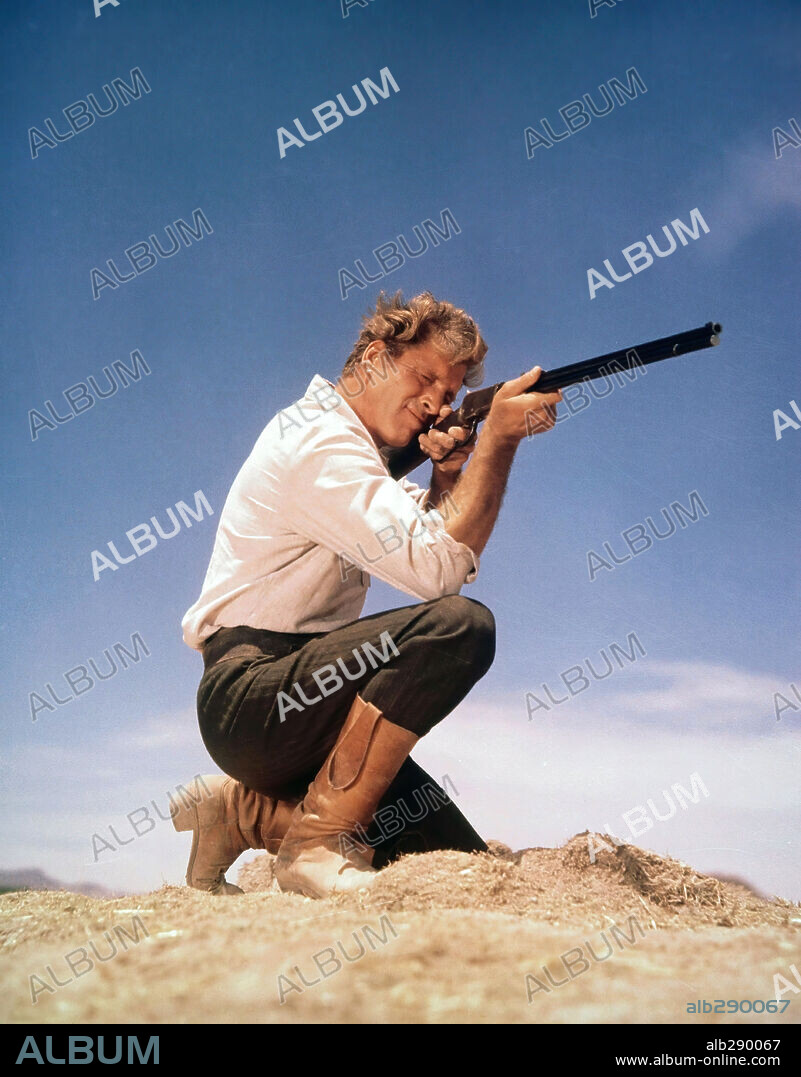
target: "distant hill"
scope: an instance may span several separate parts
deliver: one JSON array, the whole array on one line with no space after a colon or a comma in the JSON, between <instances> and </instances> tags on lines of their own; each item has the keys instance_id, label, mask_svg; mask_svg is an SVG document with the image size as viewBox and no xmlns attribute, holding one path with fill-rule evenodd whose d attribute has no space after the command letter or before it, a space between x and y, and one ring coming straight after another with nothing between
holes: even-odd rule
<instances>
[{"instance_id":1,"label":"distant hill","mask_svg":"<svg viewBox=\"0 0 801 1077\"><path fill-rule=\"evenodd\" d=\"M111 898L119 895L100 885L88 882L74 883L64 883L54 879L38 868L25 868L21 869L0 869L0 893L27 889L34 890L65 890L89 897L102 898Z\"/></svg>"}]
</instances>

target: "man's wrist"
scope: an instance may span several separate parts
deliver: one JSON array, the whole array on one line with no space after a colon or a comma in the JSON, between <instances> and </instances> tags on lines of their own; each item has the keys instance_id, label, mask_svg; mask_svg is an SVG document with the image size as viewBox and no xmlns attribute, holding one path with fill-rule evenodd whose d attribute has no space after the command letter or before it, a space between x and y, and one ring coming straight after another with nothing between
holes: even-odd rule
<instances>
[{"instance_id":1,"label":"man's wrist","mask_svg":"<svg viewBox=\"0 0 801 1077\"><path fill-rule=\"evenodd\" d=\"M499 456L513 458L515 454L521 439L516 436L501 433L492 422L490 416L486 421L476 451L483 447L484 452Z\"/></svg>"},{"instance_id":2,"label":"man's wrist","mask_svg":"<svg viewBox=\"0 0 801 1077\"><path fill-rule=\"evenodd\" d=\"M453 471L441 469L435 463L432 468L432 475L431 486L439 488L452 488L457 482L459 477L462 473L462 467L457 471Z\"/></svg>"},{"instance_id":3,"label":"man's wrist","mask_svg":"<svg viewBox=\"0 0 801 1077\"><path fill-rule=\"evenodd\" d=\"M451 493L454 489L462 473L461 469L457 473L446 472L442 472L434 465L432 468L432 476L427 500L429 505L436 507L444 494Z\"/></svg>"}]
</instances>

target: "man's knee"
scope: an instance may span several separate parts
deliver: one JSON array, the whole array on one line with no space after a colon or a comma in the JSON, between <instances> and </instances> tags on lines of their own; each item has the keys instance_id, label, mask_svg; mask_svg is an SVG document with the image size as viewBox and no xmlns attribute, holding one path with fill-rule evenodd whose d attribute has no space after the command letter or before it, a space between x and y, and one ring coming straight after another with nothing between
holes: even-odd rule
<instances>
[{"instance_id":1,"label":"man's knee","mask_svg":"<svg viewBox=\"0 0 801 1077\"><path fill-rule=\"evenodd\" d=\"M494 615L486 606L479 602L461 595L448 595L433 601L432 606L438 623L447 635L459 641L460 648L464 648L466 661L476 662L488 669L495 656L496 629Z\"/></svg>"}]
</instances>

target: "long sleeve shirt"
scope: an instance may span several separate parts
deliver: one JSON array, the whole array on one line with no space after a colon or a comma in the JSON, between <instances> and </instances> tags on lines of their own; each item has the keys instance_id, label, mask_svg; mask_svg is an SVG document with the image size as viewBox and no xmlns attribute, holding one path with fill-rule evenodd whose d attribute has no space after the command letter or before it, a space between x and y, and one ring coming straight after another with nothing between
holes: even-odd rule
<instances>
[{"instance_id":1,"label":"long sleeve shirt","mask_svg":"<svg viewBox=\"0 0 801 1077\"><path fill-rule=\"evenodd\" d=\"M422 601L455 593L476 578L480 561L470 548L449 536L441 512L425 508L428 492L407 480L394 480L372 436L345 399L321 376L315 375L301 401L277 414L264 429L232 485L219 519L213 552L200 595L182 619L183 641L199 651L204 640L219 628L242 625L288 633L327 632L360 617L371 575Z\"/></svg>"}]
</instances>

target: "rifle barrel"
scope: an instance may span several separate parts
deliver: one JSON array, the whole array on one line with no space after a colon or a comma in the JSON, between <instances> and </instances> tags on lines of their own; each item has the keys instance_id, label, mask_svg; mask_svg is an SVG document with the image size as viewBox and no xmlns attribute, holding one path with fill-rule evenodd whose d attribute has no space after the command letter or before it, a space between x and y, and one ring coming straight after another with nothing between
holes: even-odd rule
<instances>
[{"instance_id":1,"label":"rifle barrel","mask_svg":"<svg viewBox=\"0 0 801 1077\"><path fill-rule=\"evenodd\" d=\"M580 381L591 380L606 376L610 373L656 362L690 352L718 345L722 326L718 323L708 322L705 326L610 353L591 359L543 372L535 385L528 391L535 392L548 392L567 387Z\"/></svg>"},{"instance_id":2,"label":"rifle barrel","mask_svg":"<svg viewBox=\"0 0 801 1077\"><path fill-rule=\"evenodd\" d=\"M719 342L722 326L715 322L707 322L704 326L613 352L587 360L542 372L539 379L527 392L538 393L555 391L583 381L592 380L625 370L654 363L665 359L716 346ZM444 430L462 421L468 422L485 418L494 396L504 383L498 384L467 394L461 407L453 414L433 425L433 429ZM415 439L405 447L391 451L387 457L387 465L392 476L397 479L409 473L427 459Z\"/></svg>"}]
</instances>

